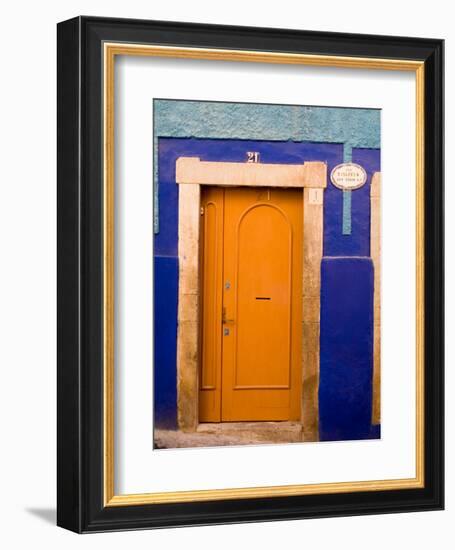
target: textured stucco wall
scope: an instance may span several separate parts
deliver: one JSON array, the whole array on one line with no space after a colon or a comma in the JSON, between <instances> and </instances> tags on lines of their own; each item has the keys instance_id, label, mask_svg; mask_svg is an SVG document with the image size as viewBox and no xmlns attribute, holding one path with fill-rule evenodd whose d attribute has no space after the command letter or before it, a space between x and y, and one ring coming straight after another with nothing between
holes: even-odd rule
<instances>
[{"instance_id":1,"label":"textured stucco wall","mask_svg":"<svg viewBox=\"0 0 455 550\"><path fill-rule=\"evenodd\" d=\"M156 205L155 267L155 421L158 427L176 427L176 358L178 263L177 253L178 215L178 187L175 182L175 160L181 156L198 156L203 160L245 162L247 150L259 151L262 162L299 163L315 160L327 161L329 172L336 164L349 160L362 164L368 172L368 181L364 187L351 193L351 232L343 235L343 193L329 182L324 195L324 253L321 295L321 373L319 399L320 403L321 439L328 440L378 436L370 430L371 413L372 327L372 266L369 258L370 182L373 172L379 170L380 111L374 110L240 104L155 100L155 129ZM342 322L336 308L335 299L344 288L344 313L357 329L346 332L346 319ZM345 398L333 402L334 377L344 383L339 389L355 404L350 415ZM339 282L344 278L348 282L340 287ZM323 338L332 332L335 338ZM353 369L353 360L360 366ZM339 323L334 333L334 324Z\"/></svg>"},{"instance_id":2,"label":"textured stucco wall","mask_svg":"<svg viewBox=\"0 0 455 550\"><path fill-rule=\"evenodd\" d=\"M347 147L378 148L380 144L379 126L380 122L380 110L324 107L256 104L167 100L154 100L154 107L155 136L183 137L220 138L262 140L318 141L346 143Z\"/></svg>"}]
</instances>

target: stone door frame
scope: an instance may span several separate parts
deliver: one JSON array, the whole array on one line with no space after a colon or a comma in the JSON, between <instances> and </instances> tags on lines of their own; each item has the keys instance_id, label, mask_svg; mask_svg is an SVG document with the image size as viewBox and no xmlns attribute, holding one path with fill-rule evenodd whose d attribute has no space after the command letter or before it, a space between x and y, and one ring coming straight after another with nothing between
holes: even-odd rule
<instances>
[{"instance_id":1,"label":"stone door frame","mask_svg":"<svg viewBox=\"0 0 455 550\"><path fill-rule=\"evenodd\" d=\"M323 197L327 182L327 166L325 162L306 162L302 164L275 164L203 161L196 157L179 157L176 162L176 182L179 187L178 238L179 279L178 288L177 369L177 392L178 426L181 431L195 431L199 423L198 399L199 394L200 330L200 207L201 185L230 186L302 188L303 210L303 288L302 305L303 310L302 335L302 423L305 441L314 441L318 439L319 338L320 330L320 270L323 248Z\"/></svg>"}]
</instances>

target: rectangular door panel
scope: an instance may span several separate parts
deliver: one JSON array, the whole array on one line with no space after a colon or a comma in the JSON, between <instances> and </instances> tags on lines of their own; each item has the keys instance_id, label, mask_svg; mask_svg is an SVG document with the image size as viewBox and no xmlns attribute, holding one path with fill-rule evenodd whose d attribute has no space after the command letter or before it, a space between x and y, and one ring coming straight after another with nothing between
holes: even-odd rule
<instances>
[{"instance_id":1,"label":"rectangular door panel","mask_svg":"<svg viewBox=\"0 0 455 550\"><path fill-rule=\"evenodd\" d=\"M200 258L201 272L201 361L199 377L199 421L204 422L219 422L221 418L221 395L222 321L221 317L222 305L223 232L224 200L224 189L217 187L204 187L201 198L201 254Z\"/></svg>"}]
</instances>

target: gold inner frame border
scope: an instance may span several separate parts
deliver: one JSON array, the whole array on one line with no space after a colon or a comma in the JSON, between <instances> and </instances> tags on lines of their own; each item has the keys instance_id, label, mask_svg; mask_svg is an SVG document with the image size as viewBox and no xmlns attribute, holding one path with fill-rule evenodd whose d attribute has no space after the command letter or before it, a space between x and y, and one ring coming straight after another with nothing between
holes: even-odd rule
<instances>
[{"instance_id":1,"label":"gold inner frame border","mask_svg":"<svg viewBox=\"0 0 455 550\"><path fill-rule=\"evenodd\" d=\"M165 46L161 45L105 42L103 48L103 188L104 195L103 214L104 245L103 260L103 320L104 324L103 375L103 424L104 502L105 506L145 505L150 504L305 495L314 494L327 494L420 488L424 487L424 130L424 62L405 60L251 51L240 50ZM415 73L416 81L416 297L416 432L415 450L416 477L412 478L277 486L168 492L128 494L116 495L114 489L114 299L114 158L115 128L114 124L115 66L115 57L120 55L161 57L283 64L380 70L410 71Z\"/></svg>"}]
</instances>

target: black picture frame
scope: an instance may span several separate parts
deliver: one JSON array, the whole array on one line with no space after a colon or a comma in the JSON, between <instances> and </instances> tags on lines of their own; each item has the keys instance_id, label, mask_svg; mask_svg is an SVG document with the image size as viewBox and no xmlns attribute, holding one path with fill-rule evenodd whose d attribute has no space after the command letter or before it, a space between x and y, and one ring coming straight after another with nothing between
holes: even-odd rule
<instances>
[{"instance_id":1,"label":"black picture frame","mask_svg":"<svg viewBox=\"0 0 455 550\"><path fill-rule=\"evenodd\" d=\"M58 396L58 490L57 525L79 533L164 527L357 515L442 509L444 504L444 306L443 85L444 44L442 40L287 30L91 17L78 17L58 24L58 129L57 136L58 158L57 229L58 273ZM138 505L104 506L103 417L103 195L102 176L103 172L102 43L107 42L140 43L325 55L423 61L425 73L424 194L425 235L424 242L424 419L425 483L423 488L329 494Z\"/></svg>"}]
</instances>

